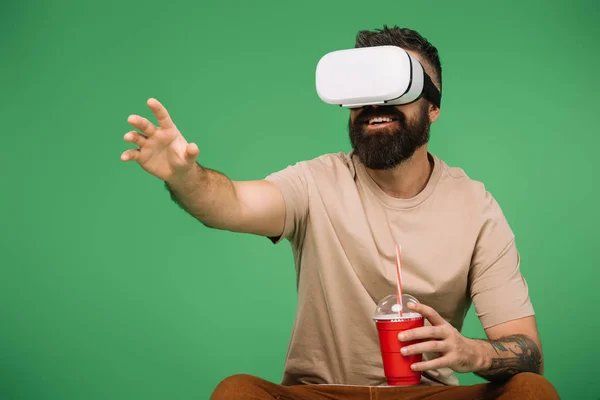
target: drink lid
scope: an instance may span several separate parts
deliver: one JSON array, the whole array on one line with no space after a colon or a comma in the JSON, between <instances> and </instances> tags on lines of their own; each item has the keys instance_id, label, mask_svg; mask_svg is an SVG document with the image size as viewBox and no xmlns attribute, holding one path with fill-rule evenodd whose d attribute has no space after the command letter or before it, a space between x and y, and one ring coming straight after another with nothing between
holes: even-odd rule
<instances>
[{"instance_id":1,"label":"drink lid","mask_svg":"<svg viewBox=\"0 0 600 400\"><path fill-rule=\"evenodd\" d=\"M421 314L409 310L405 305L409 302L419 303L416 298L408 294L402 294L402 304L404 305L404 309L398 302L397 295L389 295L380 301L375 311L373 318L377 320L400 320L422 318ZM399 311L403 311L401 316Z\"/></svg>"}]
</instances>

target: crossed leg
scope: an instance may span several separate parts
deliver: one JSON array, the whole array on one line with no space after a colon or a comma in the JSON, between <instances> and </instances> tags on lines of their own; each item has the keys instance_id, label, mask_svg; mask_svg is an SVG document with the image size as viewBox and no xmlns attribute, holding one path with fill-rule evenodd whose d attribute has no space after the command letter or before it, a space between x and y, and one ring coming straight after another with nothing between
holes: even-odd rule
<instances>
[{"instance_id":1,"label":"crossed leg","mask_svg":"<svg viewBox=\"0 0 600 400\"><path fill-rule=\"evenodd\" d=\"M480 384L468 386L425 386L391 387L340 386L332 385L312 385L282 386L251 375L234 375L223 380L215 389L210 400L356 400L418 400L422 399L433 400L492 400L555 400L559 399L558 393L551 383L542 376L532 373L521 373L502 384Z\"/></svg>"}]
</instances>

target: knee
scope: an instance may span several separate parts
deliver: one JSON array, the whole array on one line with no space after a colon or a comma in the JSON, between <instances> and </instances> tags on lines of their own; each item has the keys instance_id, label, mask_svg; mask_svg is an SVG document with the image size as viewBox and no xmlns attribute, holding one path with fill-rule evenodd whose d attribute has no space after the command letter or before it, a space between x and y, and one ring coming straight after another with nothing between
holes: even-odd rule
<instances>
[{"instance_id":1,"label":"knee","mask_svg":"<svg viewBox=\"0 0 600 400\"><path fill-rule=\"evenodd\" d=\"M507 385L510 389L510 391L524 398L532 398L543 400L552 400L559 399L559 396L555 388L549 380L539 374L528 372L523 372L514 376L508 381Z\"/></svg>"},{"instance_id":2,"label":"knee","mask_svg":"<svg viewBox=\"0 0 600 400\"><path fill-rule=\"evenodd\" d=\"M243 399L243 396L250 396L260 390L262 381L260 378L251 375L243 374L236 374L226 378L218 384L211 395L210 400L218 400Z\"/></svg>"}]
</instances>

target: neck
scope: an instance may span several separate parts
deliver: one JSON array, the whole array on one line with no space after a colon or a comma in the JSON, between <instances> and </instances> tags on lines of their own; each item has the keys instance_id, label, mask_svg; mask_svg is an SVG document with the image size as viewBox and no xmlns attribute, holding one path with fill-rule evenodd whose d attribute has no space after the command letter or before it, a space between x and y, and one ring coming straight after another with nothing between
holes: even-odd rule
<instances>
[{"instance_id":1,"label":"neck","mask_svg":"<svg viewBox=\"0 0 600 400\"><path fill-rule=\"evenodd\" d=\"M411 158L390 170L374 170L366 168L368 174L379 187L390 197L406 199L414 197L422 191L426 186L433 170L432 162L430 161L426 146L422 146L421 148L417 149Z\"/></svg>"}]
</instances>

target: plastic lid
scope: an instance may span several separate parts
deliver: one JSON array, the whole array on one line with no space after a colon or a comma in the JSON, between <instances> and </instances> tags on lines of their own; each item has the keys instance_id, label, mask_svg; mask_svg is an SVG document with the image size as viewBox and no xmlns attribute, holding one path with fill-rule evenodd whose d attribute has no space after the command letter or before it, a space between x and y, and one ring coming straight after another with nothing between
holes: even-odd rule
<instances>
[{"instance_id":1,"label":"plastic lid","mask_svg":"<svg viewBox=\"0 0 600 400\"><path fill-rule=\"evenodd\" d=\"M402 294L402 302L405 306L402 317L398 313L402 310L397 300L397 295L394 294L386 296L383 300L381 300L376 309L373 318L377 320L390 320L407 319L422 318L421 314L409 310L405 305L409 302L419 303L419 301L414 297L408 294Z\"/></svg>"}]
</instances>

